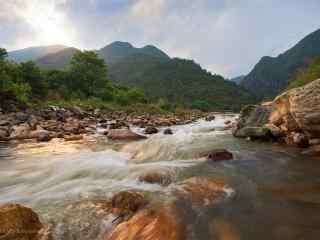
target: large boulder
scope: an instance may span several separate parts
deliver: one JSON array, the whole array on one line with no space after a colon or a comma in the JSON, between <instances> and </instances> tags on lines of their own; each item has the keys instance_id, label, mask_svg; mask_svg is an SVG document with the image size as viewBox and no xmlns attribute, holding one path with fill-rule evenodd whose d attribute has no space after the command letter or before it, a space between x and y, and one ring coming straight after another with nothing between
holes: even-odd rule
<instances>
[{"instance_id":1,"label":"large boulder","mask_svg":"<svg viewBox=\"0 0 320 240\"><path fill-rule=\"evenodd\" d=\"M288 91L279 96L275 99L273 103L274 109L270 117L270 122L289 132L303 132L308 135L309 138L316 138L320 136L320 78L302 87L296 88Z\"/></svg>"},{"instance_id":2,"label":"large boulder","mask_svg":"<svg viewBox=\"0 0 320 240\"><path fill-rule=\"evenodd\" d=\"M255 139L268 139L273 136L272 135L269 129L265 127L244 127L240 129L239 129L236 134L237 137L249 137Z\"/></svg>"},{"instance_id":3,"label":"large boulder","mask_svg":"<svg viewBox=\"0 0 320 240\"><path fill-rule=\"evenodd\" d=\"M32 209L23 206L18 204L9 204L0 206L0 240L32 240L49 239L49 236L45 236L43 231L44 227L41 223L36 213L32 211Z\"/></svg>"},{"instance_id":4,"label":"large boulder","mask_svg":"<svg viewBox=\"0 0 320 240\"><path fill-rule=\"evenodd\" d=\"M261 137L265 138L268 133L268 129L264 128L264 125L268 123L269 122L269 118L272 110L272 106L268 105L249 105L242 109L241 113L240 114L239 121L234 125L233 130L233 135L236 137L257 137L257 138Z\"/></svg>"},{"instance_id":5,"label":"large boulder","mask_svg":"<svg viewBox=\"0 0 320 240\"><path fill-rule=\"evenodd\" d=\"M107 137L112 140L137 140L146 139L146 137L133 132L129 129L110 129L108 132L108 133Z\"/></svg>"}]
</instances>

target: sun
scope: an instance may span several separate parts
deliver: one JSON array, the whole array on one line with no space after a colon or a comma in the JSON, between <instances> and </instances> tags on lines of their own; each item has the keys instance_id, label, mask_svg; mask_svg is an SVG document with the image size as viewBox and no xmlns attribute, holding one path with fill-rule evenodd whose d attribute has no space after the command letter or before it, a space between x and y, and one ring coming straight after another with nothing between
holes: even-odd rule
<instances>
[{"instance_id":1,"label":"sun","mask_svg":"<svg viewBox=\"0 0 320 240\"><path fill-rule=\"evenodd\" d=\"M31 28L35 34L36 41L42 44L57 44L72 45L73 39L72 34L72 29L69 25L63 12L58 11L53 1L31 1L25 10L24 15L25 20Z\"/></svg>"}]
</instances>

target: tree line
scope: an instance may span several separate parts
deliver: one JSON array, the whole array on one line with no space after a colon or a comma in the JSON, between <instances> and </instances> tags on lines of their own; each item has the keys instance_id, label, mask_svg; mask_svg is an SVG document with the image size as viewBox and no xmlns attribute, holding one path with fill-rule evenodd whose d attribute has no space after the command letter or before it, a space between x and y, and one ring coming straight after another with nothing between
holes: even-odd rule
<instances>
[{"instance_id":1,"label":"tree line","mask_svg":"<svg viewBox=\"0 0 320 240\"><path fill-rule=\"evenodd\" d=\"M13 96L18 100L26 104L31 103L42 102L48 100L64 100L68 101L73 99L84 100L90 99L96 101L113 102L122 105L128 105L138 103L145 103L146 99L143 91L136 88L131 88L121 87L114 84L108 79L108 69L103 59L99 58L96 52L92 51L79 51L73 56L71 61L65 69L61 70L42 70L32 61L25 62L18 64L8 60L8 54L6 49L0 48L0 94L9 94Z\"/></svg>"}]
</instances>

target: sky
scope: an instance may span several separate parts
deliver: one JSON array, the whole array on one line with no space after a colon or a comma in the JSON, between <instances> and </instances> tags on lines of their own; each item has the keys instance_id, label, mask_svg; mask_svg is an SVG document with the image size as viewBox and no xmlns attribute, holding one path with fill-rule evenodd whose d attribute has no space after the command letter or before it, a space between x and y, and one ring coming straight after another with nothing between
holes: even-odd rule
<instances>
[{"instance_id":1,"label":"sky","mask_svg":"<svg viewBox=\"0 0 320 240\"><path fill-rule=\"evenodd\" d=\"M127 41L137 47L151 44L157 46L172 57L188 58L194 60L213 73L221 74L226 77L234 77L249 72L262 56L275 56L292 46L308 34L320 28L320 0L0 0L0 47L12 50L41 45L62 44L83 49L98 49L114 41Z\"/></svg>"}]
</instances>

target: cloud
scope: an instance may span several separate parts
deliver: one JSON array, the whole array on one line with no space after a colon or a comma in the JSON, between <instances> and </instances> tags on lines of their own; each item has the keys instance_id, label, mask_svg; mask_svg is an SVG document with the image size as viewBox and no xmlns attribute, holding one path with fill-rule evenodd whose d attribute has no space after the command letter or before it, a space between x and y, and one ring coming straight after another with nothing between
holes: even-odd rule
<instances>
[{"instance_id":1,"label":"cloud","mask_svg":"<svg viewBox=\"0 0 320 240\"><path fill-rule=\"evenodd\" d=\"M318 13L320 9L320 0L281 0L165 0L21 0L12 0L10 1L3 1L0 12L0 44L9 48L18 48L30 45L48 44L52 40L82 48L96 49L116 40L128 41L137 46L152 44L164 50L171 56L194 59L204 67L215 73L219 73L229 77L249 72L263 55L276 55L290 47L307 34L319 28L320 17Z\"/></svg>"}]
</instances>

